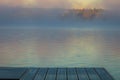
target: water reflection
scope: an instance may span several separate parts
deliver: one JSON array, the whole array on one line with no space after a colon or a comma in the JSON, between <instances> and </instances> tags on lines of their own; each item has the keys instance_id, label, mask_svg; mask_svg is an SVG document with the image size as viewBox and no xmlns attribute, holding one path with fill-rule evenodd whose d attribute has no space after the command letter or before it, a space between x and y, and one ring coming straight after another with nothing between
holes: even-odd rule
<instances>
[{"instance_id":1,"label":"water reflection","mask_svg":"<svg viewBox=\"0 0 120 80\"><path fill-rule=\"evenodd\" d=\"M110 30L90 30L70 29L24 29L20 28L22 29L0 29L0 66L27 66L52 67L57 67L55 66L64 67L104 67L109 70L110 73L115 76L116 79L119 80L120 78L118 74L119 73L120 73L119 69L120 67L119 60L120 62L120 42L119 44L120 38L120 31Z\"/></svg>"}]
</instances>

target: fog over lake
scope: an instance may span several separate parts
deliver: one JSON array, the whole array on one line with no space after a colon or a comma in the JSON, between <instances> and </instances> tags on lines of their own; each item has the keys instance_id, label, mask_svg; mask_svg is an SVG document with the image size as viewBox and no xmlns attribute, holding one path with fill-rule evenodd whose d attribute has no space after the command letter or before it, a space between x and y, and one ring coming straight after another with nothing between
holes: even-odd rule
<instances>
[{"instance_id":1,"label":"fog over lake","mask_svg":"<svg viewBox=\"0 0 120 80\"><path fill-rule=\"evenodd\" d=\"M88 12L85 13L81 15L80 13L85 11L79 11L78 15L73 9L72 12L65 14L68 10L64 9L51 9L29 8L19 8L0 7L0 66L11 67L103 67L107 69L113 76L116 80L120 80L120 75L119 77L120 71L120 63L119 65L120 57L120 42L119 44L120 38L120 17L119 13L120 11L116 10L105 10L99 15L95 15L97 11L97 9L87 9ZM93 12L96 11L95 13L91 13L92 12ZM89 13L90 12L90 14L86 14Z\"/></svg>"}]
</instances>

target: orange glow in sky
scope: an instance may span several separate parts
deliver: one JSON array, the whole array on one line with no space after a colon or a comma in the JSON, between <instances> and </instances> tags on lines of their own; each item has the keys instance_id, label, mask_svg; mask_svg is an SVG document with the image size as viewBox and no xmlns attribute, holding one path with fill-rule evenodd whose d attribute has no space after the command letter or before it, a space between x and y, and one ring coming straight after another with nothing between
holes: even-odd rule
<instances>
[{"instance_id":1,"label":"orange glow in sky","mask_svg":"<svg viewBox=\"0 0 120 80\"><path fill-rule=\"evenodd\" d=\"M37 1L35 0L23 0L23 5L26 6L33 6L37 5Z\"/></svg>"},{"instance_id":2,"label":"orange glow in sky","mask_svg":"<svg viewBox=\"0 0 120 80\"><path fill-rule=\"evenodd\" d=\"M0 7L1 5L6 6L12 6L17 7L15 6L20 7L30 7L45 8L110 8L115 7L115 9L117 5L117 8L120 4L120 1L118 0L0 0Z\"/></svg>"},{"instance_id":3,"label":"orange glow in sky","mask_svg":"<svg viewBox=\"0 0 120 80\"><path fill-rule=\"evenodd\" d=\"M72 3L71 4L72 8L90 8L101 7L99 6L102 0L70 0L68 1Z\"/></svg>"}]
</instances>

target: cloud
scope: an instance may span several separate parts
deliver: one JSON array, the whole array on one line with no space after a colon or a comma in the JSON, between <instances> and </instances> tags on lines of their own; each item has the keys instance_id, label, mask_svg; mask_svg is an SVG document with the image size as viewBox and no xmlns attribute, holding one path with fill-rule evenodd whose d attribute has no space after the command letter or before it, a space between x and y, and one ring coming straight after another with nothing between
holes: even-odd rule
<instances>
[{"instance_id":1,"label":"cloud","mask_svg":"<svg viewBox=\"0 0 120 80\"><path fill-rule=\"evenodd\" d=\"M90 7L95 8L93 7L97 8L101 8L114 9L119 9L120 5L120 1L118 0L0 0L0 6L12 6L17 7L15 6L20 7L32 7L47 8L92 8Z\"/></svg>"},{"instance_id":2,"label":"cloud","mask_svg":"<svg viewBox=\"0 0 120 80\"><path fill-rule=\"evenodd\" d=\"M101 5L108 9L116 10L119 9L120 11L119 6L120 8L120 1L118 0L103 0Z\"/></svg>"},{"instance_id":3,"label":"cloud","mask_svg":"<svg viewBox=\"0 0 120 80\"><path fill-rule=\"evenodd\" d=\"M71 3L71 7L74 8L89 8L100 7L101 1L102 0L67 0Z\"/></svg>"},{"instance_id":4,"label":"cloud","mask_svg":"<svg viewBox=\"0 0 120 80\"><path fill-rule=\"evenodd\" d=\"M26 7L34 7L47 8L65 8L69 7L69 2L66 0L0 0L0 5L9 6L13 6Z\"/></svg>"}]
</instances>

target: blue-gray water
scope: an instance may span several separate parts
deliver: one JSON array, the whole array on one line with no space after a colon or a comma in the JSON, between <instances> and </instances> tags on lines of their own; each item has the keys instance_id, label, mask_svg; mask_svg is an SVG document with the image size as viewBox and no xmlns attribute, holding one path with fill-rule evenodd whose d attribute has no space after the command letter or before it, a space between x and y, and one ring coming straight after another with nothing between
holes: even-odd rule
<instances>
[{"instance_id":1,"label":"blue-gray water","mask_svg":"<svg viewBox=\"0 0 120 80\"><path fill-rule=\"evenodd\" d=\"M120 75L119 77L120 71L120 62L119 64L120 58L120 42L119 44L120 38L120 30L105 30L89 29L69 28L59 28L61 29L53 28L27 28L0 28L0 66L6 66L25 67L23 66L32 67L105 67L113 76L116 80L120 80Z\"/></svg>"}]
</instances>

